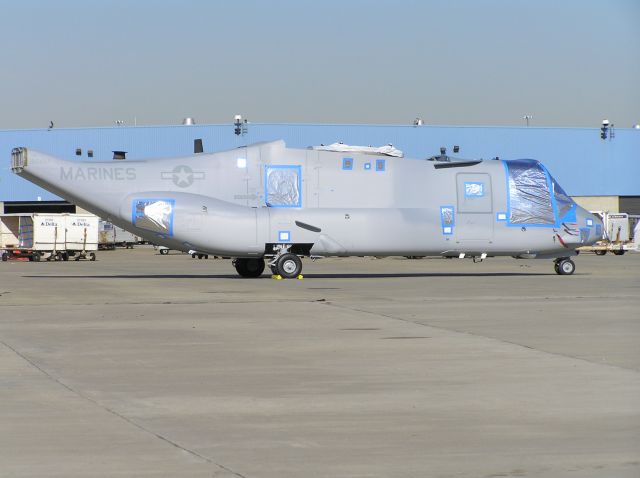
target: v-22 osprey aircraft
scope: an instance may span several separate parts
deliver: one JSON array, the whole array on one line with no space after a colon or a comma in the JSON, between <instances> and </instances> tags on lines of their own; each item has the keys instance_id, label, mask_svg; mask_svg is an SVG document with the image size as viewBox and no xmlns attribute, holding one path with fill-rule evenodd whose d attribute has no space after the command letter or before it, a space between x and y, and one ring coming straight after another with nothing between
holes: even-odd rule
<instances>
[{"instance_id":1,"label":"v-22 osprey aircraft","mask_svg":"<svg viewBox=\"0 0 640 478\"><path fill-rule=\"evenodd\" d=\"M403 159L394 148L336 147L289 149L282 140L250 145L227 151L176 158L114 161L68 161L23 147L12 150L12 172L81 207L152 242L173 249L229 257L241 277L260 277L267 263L273 273L287 279L301 276L302 257L353 256L437 256L482 259L494 256L509 256L522 259L552 259L558 275L574 274L576 247L592 244L602 237L602 220L575 204L540 162L529 159L507 160L461 160L442 154L422 160Z\"/></svg>"}]
</instances>

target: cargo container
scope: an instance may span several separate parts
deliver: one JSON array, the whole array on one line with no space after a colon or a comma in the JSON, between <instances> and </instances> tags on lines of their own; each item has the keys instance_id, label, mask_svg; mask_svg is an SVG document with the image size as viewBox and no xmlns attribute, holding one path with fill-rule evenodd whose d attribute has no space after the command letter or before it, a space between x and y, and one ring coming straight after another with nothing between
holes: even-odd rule
<instances>
[{"instance_id":1,"label":"cargo container","mask_svg":"<svg viewBox=\"0 0 640 478\"><path fill-rule=\"evenodd\" d=\"M10 259L27 259L31 261L50 260L68 260L70 256L78 260L84 258L95 260L95 251L98 247L98 217L90 214L69 214L65 213L57 214L33 213L31 214L12 214L0 216L0 250L3 262Z\"/></svg>"},{"instance_id":2,"label":"cargo container","mask_svg":"<svg viewBox=\"0 0 640 478\"><path fill-rule=\"evenodd\" d=\"M73 257L77 260L87 258L91 260L95 260L95 252L98 248L99 232L99 218L91 214L64 214L66 231L65 240L65 253L69 256Z\"/></svg>"},{"instance_id":3,"label":"cargo container","mask_svg":"<svg viewBox=\"0 0 640 478\"><path fill-rule=\"evenodd\" d=\"M127 248L131 248L140 241L140 238L132 233L120 227L114 226L115 237L114 241L116 245Z\"/></svg>"},{"instance_id":4,"label":"cargo container","mask_svg":"<svg viewBox=\"0 0 640 478\"><path fill-rule=\"evenodd\" d=\"M0 249L5 249L7 248L12 249L18 247L19 243L19 216L0 216Z\"/></svg>"},{"instance_id":5,"label":"cargo container","mask_svg":"<svg viewBox=\"0 0 640 478\"><path fill-rule=\"evenodd\" d=\"M65 250L66 233L65 214L55 214L35 213L27 215L3 215L1 221L6 232L3 236L3 241L7 240L7 244L2 246L2 260L5 261L10 258L22 257L34 261L38 261L42 258L49 260L53 258L58 260L63 258L62 254ZM10 237L15 235L17 225L17 237ZM17 244L9 243L11 241L17 242Z\"/></svg>"},{"instance_id":6,"label":"cargo container","mask_svg":"<svg viewBox=\"0 0 640 478\"><path fill-rule=\"evenodd\" d=\"M115 236L116 230L115 226L111 223L100 219L99 224L99 234L98 249L108 249L110 250L115 249Z\"/></svg>"},{"instance_id":7,"label":"cargo container","mask_svg":"<svg viewBox=\"0 0 640 478\"><path fill-rule=\"evenodd\" d=\"M597 255L603 256L610 252L616 255L623 255L628 251L640 251L640 241L638 224L639 216L630 215L626 213L611 213L607 211L591 211L602 219L604 227L603 235L602 239L591 246L587 246L577 249L582 252L593 252Z\"/></svg>"},{"instance_id":8,"label":"cargo container","mask_svg":"<svg viewBox=\"0 0 640 478\"><path fill-rule=\"evenodd\" d=\"M134 245L140 242L141 238L126 230L117 226L116 226L109 222L101 219L99 222L99 249L113 249L117 246L128 248L133 248Z\"/></svg>"}]
</instances>

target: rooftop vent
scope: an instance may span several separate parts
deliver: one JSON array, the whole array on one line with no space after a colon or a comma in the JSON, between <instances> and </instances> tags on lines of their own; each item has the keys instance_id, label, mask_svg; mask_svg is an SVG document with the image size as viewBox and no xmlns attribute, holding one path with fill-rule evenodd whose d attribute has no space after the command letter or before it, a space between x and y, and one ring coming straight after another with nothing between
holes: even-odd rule
<instances>
[{"instance_id":1,"label":"rooftop vent","mask_svg":"<svg viewBox=\"0 0 640 478\"><path fill-rule=\"evenodd\" d=\"M191 117L185 117L182 122L182 125L186 125L189 126L194 125L196 124L194 119Z\"/></svg>"}]
</instances>

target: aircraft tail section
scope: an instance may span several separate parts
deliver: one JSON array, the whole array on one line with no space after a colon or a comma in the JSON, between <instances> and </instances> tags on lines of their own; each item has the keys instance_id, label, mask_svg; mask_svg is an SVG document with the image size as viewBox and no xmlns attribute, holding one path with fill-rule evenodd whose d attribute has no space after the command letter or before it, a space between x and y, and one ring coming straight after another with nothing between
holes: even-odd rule
<instances>
[{"instance_id":1,"label":"aircraft tail section","mask_svg":"<svg viewBox=\"0 0 640 478\"><path fill-rule=\"evenodd\" d=\"M80 206L102 217L110 217L116 214L115 199L121 196L124 189L136 180L136 168L119 162L90 162L65 160L27 148L21 147L12 149L11 162L11 168L14 173L63 198Z\"/></svg>"},{"instance_id":2,"label":"aircraft tail section","mask_svg":"<svg viewBox=\"0 0 640 478\"><path fill-rule=\"evenodd\" d=\"M21 147L13 148L12 152L11 163L11 168L13 172L18 174L27 166L28 162L28 152L27 148Z\"/></svg>"},{"instance_id":3,"label":"aircraft tail section","mask_svg":"<svg viewBox=\"0 0 640 478\"><path fill-rule=\"evenodd\" d=\"M259 215L268 215L268 210L242 206L206 196L170 189L162 177L162 170L172 165L149 165L143 161L126 163L118 161L102 162L68 161L22 147L12 149L11 168L14 173L91 212L154 242L176 249L188 250L192 249L233 256L259 256L264 253L268 230L257 227ZM145 185L161 187L145 189L140 179L146 176L154 176L158 179L150 179Z\"/></svg>"},{"instance_id":4,"label":"aircraft tail section","mask_svg":"<svg viewBox=\"0 0 640 478\"><path fill-rule=\"evenodd\" d=\"M60 184L59 178L66 167L73 163L23 147L18 147L12 149L11 160L11 168L14 173L68 200L69 191Z\"/></svg>"}]
</instances>

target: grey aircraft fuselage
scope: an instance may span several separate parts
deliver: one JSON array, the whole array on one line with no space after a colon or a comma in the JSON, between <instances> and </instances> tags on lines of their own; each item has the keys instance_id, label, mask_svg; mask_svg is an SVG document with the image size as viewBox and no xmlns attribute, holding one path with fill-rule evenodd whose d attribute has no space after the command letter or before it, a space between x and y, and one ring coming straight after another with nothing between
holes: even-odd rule
<instances>
[{"instance_id":1,"label":"grey aircraft fuselage","mask_svg":"<svg viewBox=\"0 0 640 478\"><path fill-rule=\"evenodd\" d=\"M599 219L570 200L540 162L529 160L504 161L500 160L466 161L413 160L379 155L286 148L284 141L272 141L216 153L164 159L109 161L67 161L25 148L16 148L12 154L12 170L22 177L154 243L171 248L236 258L259 258L275 256L287 251L300 256L455 256L480 257L505 255L523 258L566 258L576 254L575 248L600 240L602 225Z\"/></svg>"}]
</instances>

